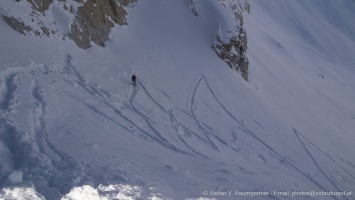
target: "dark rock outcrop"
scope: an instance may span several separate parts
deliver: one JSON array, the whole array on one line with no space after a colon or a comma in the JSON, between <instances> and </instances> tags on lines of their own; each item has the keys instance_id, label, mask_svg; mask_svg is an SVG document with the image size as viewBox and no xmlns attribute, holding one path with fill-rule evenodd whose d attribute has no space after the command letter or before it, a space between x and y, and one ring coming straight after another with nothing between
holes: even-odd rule
<instances>
[{"instance_id":1,"label":"dark rock outcrop","mask_svg":"<svg viewBox=\"0 0 355 200\"><path fill-rule=\"evenodd\" d=\"M44 14L45 11L48 10L49 6L53 1L54 0L27 0L32 6L32 8Z\"/></svg>"},{"instance_id":2,"label":"dark rock outcrop","mask_svg":"<svg viewBox=\"0 0 355 200\"><path fill-rule=\"evenodd\" d=\"M98 1L94 0L88 0L83 6L78 8L76 18L71 26L71 30L68 35L78 46L82 48L86 48L90 47L91 41L100 46L104 46L104 42L108 40L108 36L111 29L115 23L121 25L126 24L126 18L127 12L124 10L123 5L127 5L128 1L123 1L122 5L118 5L116 1L112 0L102 0Z\"/></svg>"},{"instance_id":3,"label":"dark rock outcrop","mask_svg":"<svg viewBox=\"0 0 355 200\"><path fill-rule=\"evenodd\" d=\"M216 36L214 41L212 45L212 47L216 54L229 65L230 68L235 69L240 72L242 77L247 81L248 81L248 69L249 63L248 59L245 55L245 53L247 49L247 38L244 30L240 28L238 37L233 37L222 40L219 36Z\"/></svg>"},{"instance_id":4,"label":"dark rock outcrop","mask_svg":"<svg viewBox=\"0 0 355 200\"><path fill-rule=\"evenodd\" d=\"M248 81L248 73L249 63L248 59L245 54L248 47L247 44L247 36L246 32L243 27L244 22L242 13L245 12L250 13L250 6L247 0L242 4L227 4L225 0L219 0L221 4L231 11L235 18L239 23L239 27L235 27L235 30L231 30L226 33L221 33L226 36L216 35L212 43L212 47L216 54L229 65L230 68L237 70L246 81Z\"/></svg>"},{"instance_id":5,"label":"dark rock outcrop","mask_svg":"<svg viewBox=\"0 0 355 200\"><path fill-rule=\"evenodd\" d=\"M70 38L81 48L89 48L92 42L103 47L108 38L111 28L115 26L115 24L122 25L127 24L126 19L127 12L126 12L125 7L137 0L76 0L70 1L62 0L58 0L55 5L55 15L61 13L64 18L71 16L73 18L69 24L65 25L57 25L62 22L56 21L55 16L50 19L46 15L51 13L46 11L53 9L54 0L17 0L19 7L24 6L30 7L30 13L22 13L23 16L2 15L4 21L15 30L25 35L29 34L41 36L50 36L62 38Z\"/></svg>"},{"instance_id":6,"label":"dark rock outcrop","mask_svg":"<svg viewBox=\"0 0 355 200\"><path fill-rule=\"evenodd\" d=\"M26 35L26 32L28 32L32 31L32 28L30 26L26 26L24 22L20 19L17 19L12 16L10 17L4 16L2 15L3 18L5 22L9 25L15 30L22 34Z\"/></svg>"}]
</instances>

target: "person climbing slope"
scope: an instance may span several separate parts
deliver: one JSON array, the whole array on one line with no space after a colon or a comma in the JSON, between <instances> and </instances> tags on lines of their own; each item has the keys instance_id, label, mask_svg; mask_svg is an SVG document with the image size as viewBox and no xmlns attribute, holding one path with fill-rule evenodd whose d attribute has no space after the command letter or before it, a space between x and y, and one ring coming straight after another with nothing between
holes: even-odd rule
<instances>
[{"instance_id":1,"label":"person climbing slope","mask_svg":"<svg viewBox=\"0 0 355 200\"><path fill-rule=\"evenodd\" d=\"M132 78L131 76L133 86L136 86L136 75L134 74L133 73Z\"/></svg>"}]
</instances>

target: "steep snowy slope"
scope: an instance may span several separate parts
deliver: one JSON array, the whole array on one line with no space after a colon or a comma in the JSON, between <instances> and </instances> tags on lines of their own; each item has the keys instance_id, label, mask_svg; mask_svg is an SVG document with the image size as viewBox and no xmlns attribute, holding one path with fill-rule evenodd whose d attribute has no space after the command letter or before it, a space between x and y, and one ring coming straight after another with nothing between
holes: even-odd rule
<instances>
[{"instance_id":1,"label":"steep snowy slope","mask_svg":"<svg viewBox=\"0 0 355 200\"><path fill-rule=\"evenodd\" d=\"M128 12L128 26L119 26L114 29L104 48L95 46L85 50L77 48L72 42L22 36L11 29L0 19L1 38L0 73L0 187L0 198L61 199L214 199L276 199L298 198L303 199L354 199L355 171L354 147L355 139L355 75L354 68L355 26L351 21L355 16L354 1L251 1L251 13L244 16L249 41L247 55L250 60L250 82L245 81L218 58L210 46L215 34L236 27L234 17L218 1L210 0L197 1L198 17L188 8L189 1L167 0L138 1ZM138 76L138 85L134 89L129 80L133 72ZM309 194L303 192L324 192Z\"/></svg>"},{"instance_id":2,"label":"steep snowy slope","mask_svg":"<svg viewBox=\"0 0 355 200\"><path fill-rule=\"evenodd\" d=\"M304 129L317 143L323 142L326 147L335 151L343 151L338 153L345 156L352 150L354 131L354 83L353 79L355 59L352 54L354 50L355 28L348 20L355 17L354 11L355 5L353 1L330 2L304 1L276 1L272 3L260 2L253 5L255 11L250 15L246 15L246 25L250 35L249 44L252 49L259 49L259 51L250 51L250 56L255 65L251 82L257 87L270 104L273 113L277 113L291 125Z\"/></svg>"}]
</instances>

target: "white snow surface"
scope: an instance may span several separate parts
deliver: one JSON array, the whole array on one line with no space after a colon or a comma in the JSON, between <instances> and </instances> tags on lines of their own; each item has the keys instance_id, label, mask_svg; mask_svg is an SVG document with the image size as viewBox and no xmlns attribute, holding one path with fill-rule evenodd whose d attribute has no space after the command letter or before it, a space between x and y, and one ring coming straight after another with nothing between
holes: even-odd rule
<instances>
[{"instance_id":1,"label":"white snow surface","mask_svg":"<svg viewBox=\"0 0 355 200\"><path fill-rule=\"evenodd\" d=\"M97 46L84 50L76 47L73 41L20 35L0 20L0 156L0 199L247 199L355 199L355 67L355 3L351 0L334 1L314 0L252 0L250 14L244 13L244 26L248 35L249 82L244 81L236 71L230 69L212 50L211 43L215 34L236 26L232 15L217 0L195 0L194 4L198 5L198 17L189 8L190 0L152 0L137 2L128 12L128 26L116 26L104 48ZM62 14L52 5L50 17L59 18ZM65 16L58 25L63 31L70 19ZM130 81L132 73L138 76L137 87L133 87ZM297 191L299 196L291 196Z\"/></svg>"}]
</instances>

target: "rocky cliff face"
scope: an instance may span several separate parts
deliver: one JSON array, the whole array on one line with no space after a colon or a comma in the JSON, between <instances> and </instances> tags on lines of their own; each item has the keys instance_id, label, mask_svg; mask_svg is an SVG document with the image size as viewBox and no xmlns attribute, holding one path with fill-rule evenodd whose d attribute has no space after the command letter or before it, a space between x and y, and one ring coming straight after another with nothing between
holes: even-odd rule
<instances>
[{"instance_id":1,"label":"rocky cliff face","mask_svg":"<svg viewBox=\"0 0 355 200\"><path fill-rule=\"evenodd\" d=\"M135 0L74 0L70 1L64 0L16 0L5 4L9 7L7 10L3 9L1 13L4 20L13 28L22 34L29 35L45 36L59 38L71 38L80 48L89 48L92 41L98 45L103 46L105 41L107 41L110 30L115 24L122 25L126 24L126 18L127 13L125 7L129 6Z\"/></svg>"},{"instance_id":2,"label":"rocky cliff face","mask_svg":"<svg viewBox=\"0 0 355 200\"><path fill-rule=\"evenodd\" d=\"M233 27L229 27L226 29L219 29L212 42L212 47L216 54L229 65L230 68L237 70L246 81L248 81L248 71L249 63L248 59L245 55L247 48L247 36L246 32L243 27L244 22L243 17L243 12L250 13L250 5L247 0L218 0L230 13L234 18L237 23L237 25ZM199 16L198 4L197 0L190 0L188 6L192 13L197 17Z\"/></svg>"},{"instance_id":3,"label":"rocky cliff face","mask_svg":"<svg viewBox=\"0 0 355 200\"><path fill-rule=\"evenodd\" d=\"M234 27L232 30L228 30L226 33L220 32L216 35L212 44L212 47L216 54L229 65L230 68L237 70L246 81L248 81L248 71L249 63L248 59L245 54L247 49L247 35L245 30L243 27L244 22L242 13L245 12L250 13L250 7L249 2L245 0L244 3L240 3L240 1L233 1L219 0L225 8L226 7L234 16L236 21L240 22L239 23L238 27Z\"/></svg>"},{"instance_id":4,"label":"rocky cliff face","mask_svg":"<svg viewBox=\"0 0 355 200\"><path fill-rule=\"evenodd\" d=\"M98 45L104 46L104 42L108 40L108 36L111 29L115 23L121 25L126 24L126 18L127 13L124 8L124 6L127 6L129 2L128 0L117 1L113 0L88 0L83 6L78 8L77 12L77 16L71 26L71 30L68 34L69 38L73 39L80 48L86 48L90 46L90 41L92 41Z\"/></svg>"},{"instance_id":5,"label":"rocky cliff face","mask_svg":"<svg viewBox=\"0 0 355 200\"><path fill-rule=\"evenodd\" d=\"M247 39L245 30L241 27L239 30L239 32L238 36L230 36L222 39L219 35L215 36L214 41L212 45L212 47L216 54L229 65L230 68L235 69L240 72L241 76L247 81L248 81L248 69L249 63L248 59L245 55L247 48Z\"/></svg>"}]
</instances>

